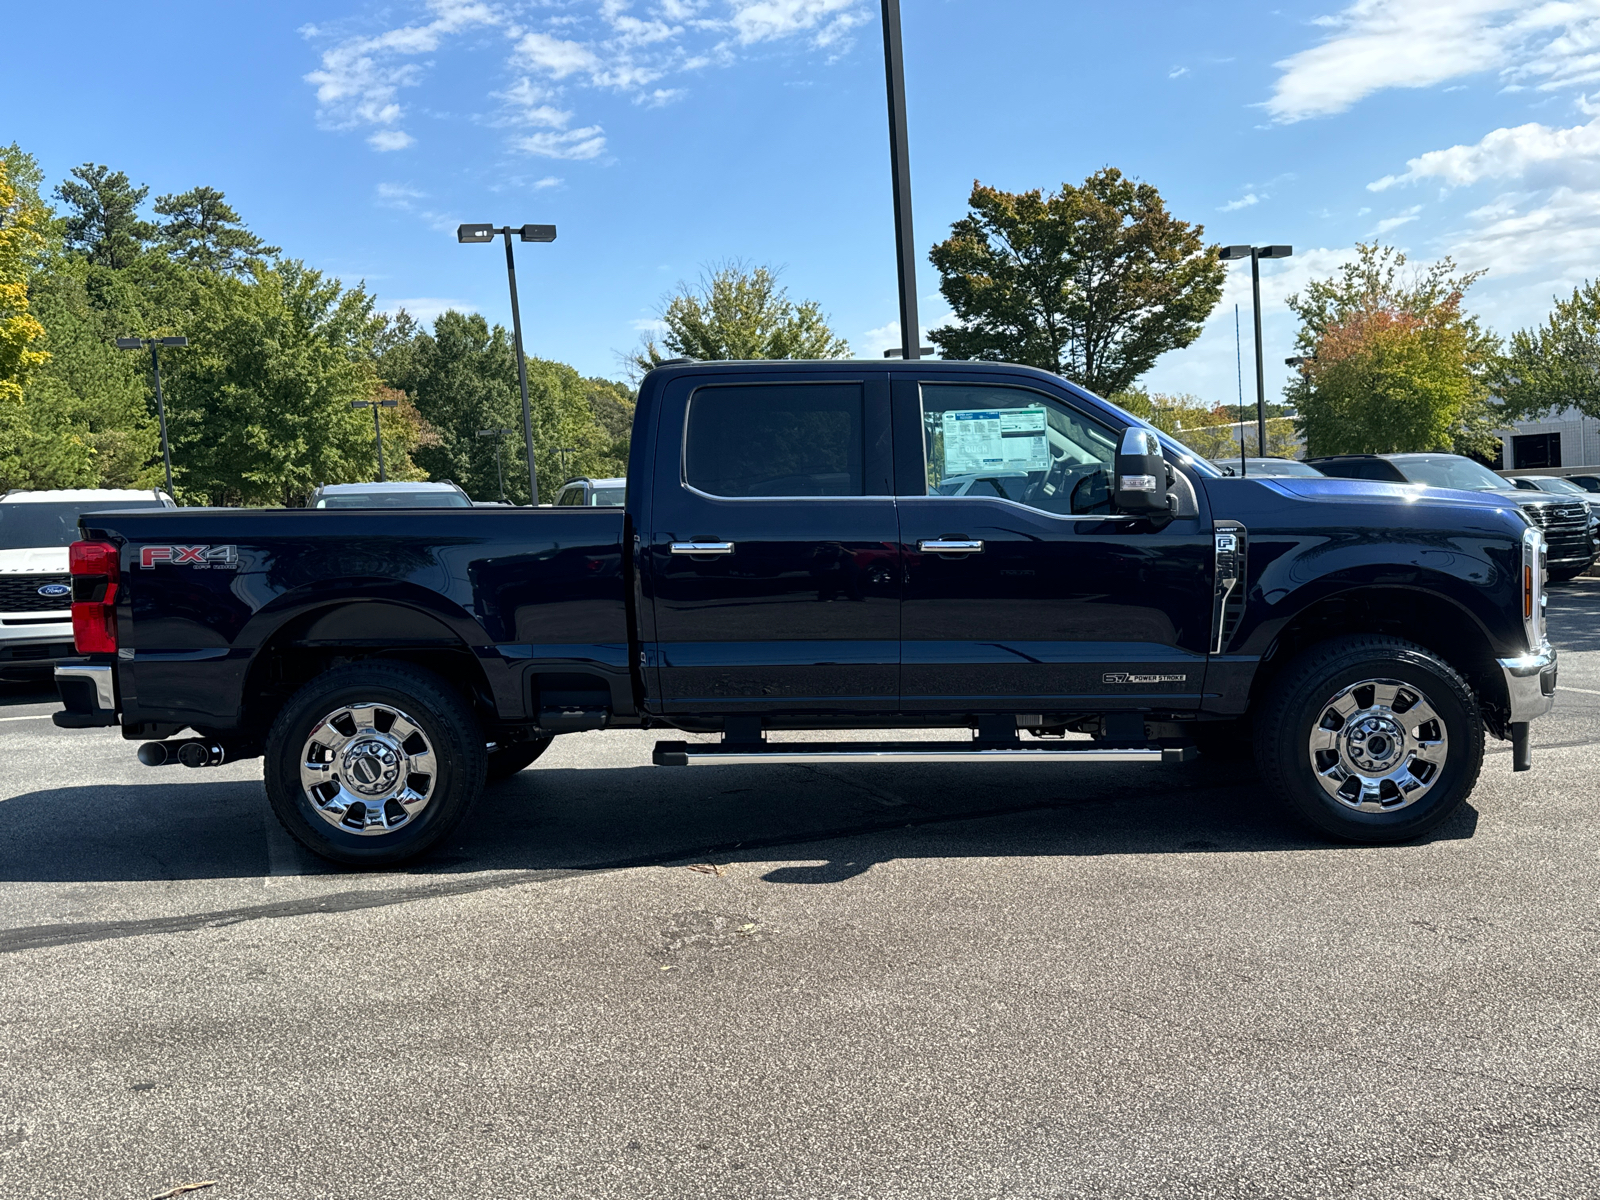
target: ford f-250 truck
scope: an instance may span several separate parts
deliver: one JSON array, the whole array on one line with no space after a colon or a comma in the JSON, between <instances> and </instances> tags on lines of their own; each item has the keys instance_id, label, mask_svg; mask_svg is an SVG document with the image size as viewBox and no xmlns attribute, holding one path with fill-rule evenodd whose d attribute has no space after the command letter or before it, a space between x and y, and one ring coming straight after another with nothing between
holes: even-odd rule
<instances>
[{"instance_id":1,"label":"ford f-250 truck","mask_svg":"<svg viewBox=\"0 0 1600 1200\"><path fill-rule=\"evenodd\" d=\"M486 782L524 768L559 734L626 726L721 736L658 743L658 766L812 762L1030 763L1047 773L1085 762L1166 763L1251 740L1264 783L1323 833L1369 843L1412 838L1445 821L1476 785L1486 731L1513 742L1516 768L1529 766L1528 723L1552 707L1557 659L1544 634L1544 538L1507 498L1333 478L1227 478L1173 439L1058 377L1032 368L965 362L680 363L650 372L639 395L624 507L121 512L87 516L71 556L78 661L58 668L62 726L120 725L145 763L203 766L261 754L270 804L294 837L321 856L351 864L393 863L423 852L458 824ZM769 730L862 730L860 742L767 741ZM873 731L928 730L927 741L874 741Z\"/></svg>"}]
</instances>

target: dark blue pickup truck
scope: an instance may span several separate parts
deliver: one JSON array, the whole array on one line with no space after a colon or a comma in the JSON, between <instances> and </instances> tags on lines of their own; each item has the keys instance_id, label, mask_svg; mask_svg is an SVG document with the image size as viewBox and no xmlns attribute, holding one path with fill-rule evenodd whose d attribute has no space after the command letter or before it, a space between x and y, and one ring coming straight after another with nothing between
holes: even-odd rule
<instances>
[{"instance_id":1,"label":"dark blue pickup truck","mask_svg":"<svg viewBox=\"0 0 1600 1200\"><path fill-rule=\"evenodd\" d=\"M559 734L625 726L663 730L654 758L662 767L802 761L1032 763L1049 772L1083 762L1158 763L1252 747L1266 784L1325 834L1373 843L1415 837L1446 819L1475 787L1486 733L1513 741L1517 768L1529 766L1528 722L1551 709L1557 660L1544 635L1544 538L1507 498L1344 479L1225 477L1181 444L1056 376L1029 368L968 362L680 363L652 371L639 393L625 507L138 511L85 516L72 556L77 660L58 669L63 727L119 725L146 763L203 766L260 754L271 804L293 836L341 863L392 863L425 851L458 823L486 783L524 768ZM767 741L769 730L859 729L860 742ZM887 731L927 730L925 741L885 741ZM721 737L670 740L674 730Z\"/></svg>"}]
</instances>

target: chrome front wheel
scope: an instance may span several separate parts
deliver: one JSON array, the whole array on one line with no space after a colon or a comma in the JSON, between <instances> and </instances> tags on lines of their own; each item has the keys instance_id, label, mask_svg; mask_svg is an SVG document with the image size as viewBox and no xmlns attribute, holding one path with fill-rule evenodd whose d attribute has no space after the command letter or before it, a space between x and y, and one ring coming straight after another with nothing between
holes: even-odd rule
<instances>
[{"instance_id":1,"label":"chrome front wheel","mask_svg":"<svg viewBox=\"0 0 1600 1200\"><path fill-rule=\"evenodd\" d=\"M1359 812L1384 813L1402 810L1422 799L1443 779L1449 752L1449 733L1433 704L1419 687L1394 679L1367 679L1342 688L1323 703L1321 714L1309 735L1309 756L1320 787L1337 803Z\"/></svg>"},{"instance_id":2,"label":"chrome front wheel","mask_svg":"<svg viewBox=\"0 0 1600 1200\"><path fill-rule=\"evenodd\" d=\"M317 815L336 828L363 836L383 835L400 829L422 814L431 799L439 768L434 749L421 726L399 708L374 701L340 706L323 716L305 742L300 759L300 783Z\"/></svg>"}]
</instances>

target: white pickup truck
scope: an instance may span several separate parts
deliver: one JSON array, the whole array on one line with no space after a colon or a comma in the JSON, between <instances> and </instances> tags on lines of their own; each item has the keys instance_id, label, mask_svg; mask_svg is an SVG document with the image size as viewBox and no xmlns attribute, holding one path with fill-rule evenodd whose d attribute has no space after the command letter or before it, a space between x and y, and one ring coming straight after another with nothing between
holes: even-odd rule
<instances>
[{"instance_id":1,"label":"white pickup truck","mask_svg":"<svg viewBox=\"0 0 1600 1200\"><path fill-rule=\"evenodd\" d=\"M153 489L75 489L30 491L10 490L0 497L0 681L47 677L56 661L75 654L70 610L72 597L67 548L79 537L78 520L82 513L120 509L175 508L175 503L165 492Z\"/></svg>"}]
</instances>

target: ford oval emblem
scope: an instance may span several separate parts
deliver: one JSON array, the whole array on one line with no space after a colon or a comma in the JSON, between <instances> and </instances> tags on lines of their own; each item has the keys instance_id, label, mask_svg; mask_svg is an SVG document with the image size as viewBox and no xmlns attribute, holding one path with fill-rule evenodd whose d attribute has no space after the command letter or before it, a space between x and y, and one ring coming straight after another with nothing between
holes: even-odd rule
<instances>
[{"instance_id":1,"label":"ford oval emblem","mask_svg":"<svg viewBox=\"0 0 1600 1200\"><path fill-rule=\"evenodd\" d=\"M70 586L59 583L51 583L37 588L37 594L44 597L57 598L70 595L72 590Z\"/></svg>"}]
</instances>

